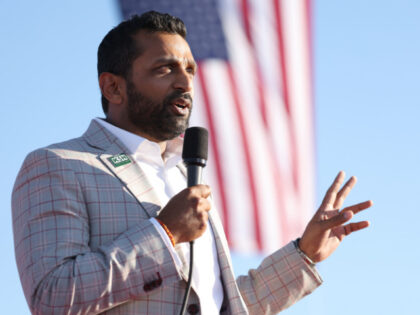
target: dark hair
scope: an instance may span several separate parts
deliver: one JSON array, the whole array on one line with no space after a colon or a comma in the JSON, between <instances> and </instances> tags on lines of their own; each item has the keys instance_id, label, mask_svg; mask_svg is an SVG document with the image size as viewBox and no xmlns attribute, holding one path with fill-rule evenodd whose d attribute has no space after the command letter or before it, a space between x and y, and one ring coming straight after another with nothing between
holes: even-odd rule
<instances>
[{"instance_id":1,"label":"dark hair","mask_svg":"<svg viewBox=\"0 0 420 315\"><path fill-rule=\"evenodd\" d=\"M182 20L169 14L165 14L154 11L149 11L140 16L136 15L114 27L103 39L98 48L98 60L97 62L98 76L104 72L109 72L126 78L130 71L133 61L142 53L142 49L133 37L140 31L144 30L151 33L158 32L162 32L172 34L178 34L186 39L186 27ZM107 114L109 101L102 95L102 107L105 114Z\"/></svg>"}]
</instances>

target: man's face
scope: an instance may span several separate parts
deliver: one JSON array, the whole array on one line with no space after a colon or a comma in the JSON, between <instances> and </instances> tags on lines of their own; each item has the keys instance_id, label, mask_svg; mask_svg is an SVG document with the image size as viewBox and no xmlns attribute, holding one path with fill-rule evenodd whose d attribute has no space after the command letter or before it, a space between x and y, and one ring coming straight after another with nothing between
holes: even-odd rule
<instances>
[{"instance_id":1,"label":"man's face","mask_svg":"<svg viewBox=\"0 0 420 315\"><path fill-rule=\"evenodd\" d=\"M127 109L128 119L142 134L155 141L163 141L175 138L184 132L188 125L192 108L193 88L192 81L196 70L196 66L188 44L181 36L167 33L143 33L136 35L144 52L134 60L131 73L127 79Z\"/></svg>"}]
</instances>

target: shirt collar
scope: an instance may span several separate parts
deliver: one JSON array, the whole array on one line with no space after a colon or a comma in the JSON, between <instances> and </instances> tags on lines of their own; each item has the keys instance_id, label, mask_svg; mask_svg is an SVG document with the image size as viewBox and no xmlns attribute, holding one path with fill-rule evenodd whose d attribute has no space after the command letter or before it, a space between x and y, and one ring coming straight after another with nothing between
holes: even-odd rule
<instances>
[{"instance_id":1,"label":"shirt collar","mask_svg":"<svg viewBox=\"0 0 420 315\"><path fill-rule=\"evenodd\" d=\"M115 126L100 118L95 118L96 121L119 139L125 146L129 150L129 154L137 157L143 159L156 162L159 160L163 163L168 163L172 165L178 164L181 160L183 141L183 137L177 137L174 139L167 141L166 149L163 155L164 161L161 159L160 148L158 144L147 139Z\"/></svg>"}]
</instances>

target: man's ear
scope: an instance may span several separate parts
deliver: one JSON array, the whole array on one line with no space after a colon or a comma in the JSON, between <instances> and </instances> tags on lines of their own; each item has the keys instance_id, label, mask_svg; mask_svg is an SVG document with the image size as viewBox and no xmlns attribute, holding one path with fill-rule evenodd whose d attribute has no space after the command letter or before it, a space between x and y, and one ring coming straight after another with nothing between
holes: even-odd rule
<instances>
[{"instance_id":1,"label":"man's ear","mask_svg":"<svg viewBox=\"0 0 420 315\"><path fill-rule=\"evenodd\" d=\"M99 85L103 96L108 100L110 104L120 105L124 103L126 99L126 85L124 77L107 72L102 72L99 77Z\"/></svg>"}]
</instances>

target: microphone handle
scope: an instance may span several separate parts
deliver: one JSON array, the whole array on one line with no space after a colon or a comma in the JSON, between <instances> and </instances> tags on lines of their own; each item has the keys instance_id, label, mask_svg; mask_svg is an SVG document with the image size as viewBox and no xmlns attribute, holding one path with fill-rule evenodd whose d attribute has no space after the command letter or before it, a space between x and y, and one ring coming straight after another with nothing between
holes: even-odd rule
<instances>
[{"instance_id":1,"label":"microphone handle","mask_svg":"<svg viewBox=\"0 0 420 315\"><path fill-rule=\"evenodd\" d=\"M203 165L193 164L187 164L187 186L189 187L194 186L201 183ZM190 241L190 262L188 279L187 286L184 296L183 301L180 312L180 315L185 315L186 306L189 296L191 288L193 267L194 255L194 241Z\"/></svg>"},{"instance_id":2,"label":"microphone handle","mask_svg":"<svg viewBox=\"0 0 420 315\"><path fill-rule=\"evenodd\" d=\"M202 173L203 167L200 165L190 164L188 165L187 166L187 175L188 173L187 180L187 186L189 187L201 184Z\"/></svg>"}]
</instances>

